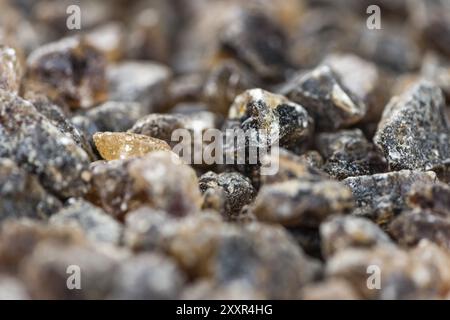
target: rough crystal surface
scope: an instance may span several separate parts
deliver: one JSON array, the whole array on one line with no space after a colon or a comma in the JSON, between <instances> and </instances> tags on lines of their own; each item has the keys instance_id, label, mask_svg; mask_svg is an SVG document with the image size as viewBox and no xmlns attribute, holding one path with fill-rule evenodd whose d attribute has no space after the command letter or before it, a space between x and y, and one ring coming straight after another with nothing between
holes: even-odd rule
<instances>
[{"instance_id":1,"label":"rough crystal surface","mask_svg":"<svg viewBox=\"0 0 450 320\"><path fill-rule=\"evenodd\" d=\"M89 158L86 152L81 148L68 136L64 134L45 117L37 111L31 103L14 95L0 90L0 156L13 158L17 164L24 167L28 171L38 176L42 185L53 193L61 197L80 196L87 190L87 182L89 178L87 170Z\"/></svg>"},{"instance_id":2,"label":"rough crystal surface","mask_svg":"<svg viewBox=\"0 0 450 320\"><path fill-rule=\"evenodd\" d=\"M113 132L97 132L93 137L94 142L99 153L106 160L111 160L124 159L142 156L150 152L160 150L170 150L169 145L164 141L139 134L120 132L115 133Z\"/></svg>"},{"instance_id":3,"label":"rough crystal surface","mask_svg":"<svg viewBox=\"0 0 450 320\"><path fill-rule=\"evenodd\" d=\"M18 167L12 160L5 158L0 158L0 221L9 218L29 217L40 218L45 218L58 210L62 205L60 201L45 190L41 185L37 177Z\"/></svg>"},{"instance_id":4,"label":"rough crystal surface","mask_svg":"<svg viewBox=\"0 0 450 320\"><path fill-rule=\"evenodd\" d=\"M393 172L355 177L351 177L343 180L343 183L347 185L351 189L356 202L356 207L352 214L369 218L379 224L385 224L389 222L404 209L407 208L406 198L414 183L420 183L425 184L434 182L437 176L432 172L424 172L403 170L398 172Z\"/></svg>"},{"instance_id":5,"label":"rough crystal surface","mask_svg":"<svg viewBox=\"0 0 450 320\"><path fill-rule=\"evenodd\" d=\"M360 217L350 216L338 216L333 217L321 224L320 229L322 244L322 251L325 256L329 257L333 255L337 252L347 248L370 248L379 245L386 245L393 244L388 235L374 223L368 219Z\"/></svg>"},{"instance_id":6,"label":"rough crystal surface","mask_svg":"<svg viewBox=\"0 0 450 320\"><path fill-rule=\"evenodd\" d=\"M399 97L394 97L386 107L374 138L374 142L383 150L391 170L411 169L428 170L450 158L450 125L445 112L445 101L440 89L428 81L422 81L413 86Z\"/></svg>"},{"instance_id":7,"label":"rough crystal surface","mask_svg":"<svg viewBox=\"0 0 450 320\"><path fill-rule=\"evenodd\" d=\"M323 65L309 72L296 76L283 87L280 92L293 101L303 106L314 119L316 127L319 131L331 131L349 126L358 122L366 115L367 107L364 102L342 84L340 79L336 74L329 66Z\"/></svg>"},{"instance_id":8,"label":"rough crystal surface","mask_svg":"<svg viewBox=\"0 0 450 320\"><path fill-rule=\"evenodd\" d=\"M252 89L246 91L235 98L235 99L229 110L229 118L233 120L239 120L241 129L245 132L252 130L264 130L270 143L278 142L280 146L290 149L295 152L299 152L307 147L308 142L313 131L313 122L308 113L301 105L294 103L283 96L271 93L261 89Z\"/></svg>"},{"instance_id":9,"label":"rough crystal surface","mask_svg":"<svg viewBox=\"0 0 450 320\"><path fill-rule=\"evenodd\" d=\"M321 168L336 179L342 179L353 176L368 175L386 171L387 167L387 163L383 156L376 147L365 138L361 130L356 129L352 130L345 130L334 133L321 133L316 139L316 144L318 149L326 161Z\"/></svg>"},{"instance_id":10,"label":"rough crystal surface","mask_svg":"<svg viewBox=\"0 0 450 320\"><path fill-rule=\"evenodd\" d=\"M199 178L199 186L204 198L203 208L208 208L212 207L227 216L233 216L238 215L242 208L251 202L256 192L253 187L250 180L241 174L236 172L216 174L210 171L206 173ZM219 205L218 206L213 202L218 201Z\"/></svg>"},{"instance_id":11,"label":"rough crystal surface","mask_svg":"<svg viewBox=\"0 0 450 320\"><path fill-rule=\"evenodd\" d=\"M28 58L27 63L26 90L41 92L47 95L57 101L68 105L72 108L88 108L93 106L98 103L102 102L107 98L106 63L104 56L99 52L88 44L83 38L77 37L71 37L46 45L35 50Z\"/></svg>"},{"instance_id":12,"label":"rough crystal surface","mask_svg":"<svg viewBox=\"0 0 450 320\"><path fill-rule=\"evenodd\" d=\"M253 212L260 220L277 223L288 226L308 226L313 227L317 226L326 218L332 214L349 212L353 207L353 199L350 189L338 182L323 179L318 181L313 181L291 180L284 182L266 185L261 188L255 200Z\"/></svg>"}]
</instances>

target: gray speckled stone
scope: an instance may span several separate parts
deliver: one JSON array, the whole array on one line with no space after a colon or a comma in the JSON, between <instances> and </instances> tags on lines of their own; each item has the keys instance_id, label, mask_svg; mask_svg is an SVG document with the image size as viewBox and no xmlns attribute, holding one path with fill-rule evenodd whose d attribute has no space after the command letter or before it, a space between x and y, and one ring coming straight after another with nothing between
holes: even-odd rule
<instances>
[{"instance_id":1,"label":"gray speckled stone","mask_svg":"<svg viewBox=\"0 0 450 320\"><path fill-rule=\"evenodd\" d=\"M0 158L0 221L7 218L31 217L38 218L45 218L59 209L62 205L60 201L43 189L36 176L33 175L20 168L10 159Z\"/></svg>"},{"instance_id":2,"label":"gray speckled stone","mask_svg":"<svg viewBox=\"0 0 450 320\"><path fill-rule=\"evenodd\" d=\"M367 108L366 104L342 84L341 81L334 71L328 65L322 65L309 72L300 74L292 79L281 89L281 93L288 97L290 100L303 106L314 119L316 127L319 131L330 131L346 127L361 121L367 112Z\"/></svg>"},{"instance_id":3,"label":"gray speckled stone","mask_svg":"<svg viewBox=\"0 0 450 320\"><path fill-rule=\"evenodd\" d=\"M374 138L374 142L383 150L391 170L412 169L429 170L450 158L450 125L445 112L445 101L442 92L438 87L427 81L421 81L413 86L399 97L394 97L386 107Z\"/></svg>"},{"instance_id":4,"label":"gray speckled stone","mask_svg":"<svg viewBox=\"0 0 450 320\"><path fill-rule=\"evenodd\" d=\"M53 193L61 197L80 196L87 190L87 171L89 160L87 153L81 148L68 136L64 134L45 117L37 111L31 103L12 94L0 90L0 157L8 157L14 159L17 164L28 171L37 175L42 185Z\"/></svg>"}]
</instances>

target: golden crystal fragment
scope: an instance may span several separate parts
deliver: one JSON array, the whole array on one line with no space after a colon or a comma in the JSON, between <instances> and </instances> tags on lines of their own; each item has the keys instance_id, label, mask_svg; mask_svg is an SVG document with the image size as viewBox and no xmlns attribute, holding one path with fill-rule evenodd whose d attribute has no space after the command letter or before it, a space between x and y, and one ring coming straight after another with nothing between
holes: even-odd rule
<instances>
[{"instance_id":1,"label":"golden crystal fragment","mask_svg":"<svg viewBox=\"0 0 450 320\"><path fill-rule=\"evenodd\" d=\"M93 139L97 149L103 159L108 160L126 159L129 158L142 156L152 151L165 150L170 150L169 146L165 141L147 136L138 134L121 132L98 132L94 134Z\"/></svg>"}]
</instances>

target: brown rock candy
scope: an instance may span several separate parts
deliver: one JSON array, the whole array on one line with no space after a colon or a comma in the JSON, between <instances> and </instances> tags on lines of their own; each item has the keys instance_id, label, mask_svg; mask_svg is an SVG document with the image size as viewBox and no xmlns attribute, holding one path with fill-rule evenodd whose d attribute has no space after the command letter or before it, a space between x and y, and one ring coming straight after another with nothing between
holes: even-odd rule
<instances>
[{"instance_id":1,"label":"brown rock candy","mask_svg":"<svg viewBox=\"0 0 450 320\"><path fill-rule=\"evenodd\" d=\"M227 60L212 69L206 79L203 88L203 99L207 102L211 109L211 110L222 114L227 115L230 107L236 96L240 94L247 89L253 88L256 81L247 70L231 60Z\"/></svg>"},{"instance_id":2,"label":"brown rock candy","mask_svg":"<svg viewBox=\"0 0 450 320\"><path fill-rule=\"evenodd\" d=\"M374 143L383 151L389 164L391 170L412 169L429 170L450 158L450 124L445 113L445 102L441 90L430 82L422 81L413 86L399 97L394 97L386 107L374 138Z\"/></svg>"},{"instance_id":3,"label":"brown rock candy","mask_svg":"<svg viewBox=\"0 0 450 320\"><path fill-rule=\"evenodd\" d=\"M302 16L305 12L305 3L302 3L295 0L281 0L276 3L269 1L265 1L261 2L259 0L246 2L242 5L247 5L251 8L259 10L263 12L267 15L274 19L288 36L292 36L292 35L297 33L298 29Z\"/></svg>"},{"instance_id":4,"label":"brown rock candy","mask_svg":"<svg viewBox=\"0 0 450 320\"><path fill-rule=\"evenodd\" d=\"M328 54L336 52L349 52L352 48L351 46L354 41L355 33L354 23L360 23L348 9L342 10L337 15L335 8L311 8L305 11L300 17L299 25L296 29L290 40L289 53L289 57L296 65L311 68L319 64Z\"/></svg>"},{"instance_id":5,"label":"brown rock candy","mask_svg":"<svg viewBox=\"0 0 450 320\"><path fill-rule=\"evenodd\" d=\"M168 82L171 77L171 72L166 66L156 63L128 60L111 66L107 69L107 75L109 86L109 94L110 100L126 102L137 102L141 103L147 113L153 112L159 109L167 100L167 90Z\"/></svg>"},{"instance_id":6,"label":"brown rock candy","mask_svg":"<svg viewBox=\"0 0 450 320\"><path fill-rule=\"evenodd\" d=\"M86 43L84 39L79 37L71 37L40 47L30 54L27 61L27 70L25 86L25 91L35 91L43 93L52 99L67 105L74 109L81 108L88 108L106 100L107 96L106 69L106 62L104 56L95 49Z\"/></svg>"},{"instance_id":7,"label":"brown rock candy","mask_svg":"<svg viewBox=\"0 0 450 320\"><path fill-rule=\"evenodd\" d=\"M343 184L335 181L324 179L316 181L292 180L284 182L265 185L260 189L253 206L253 211L259 220L281 224L285 226L297 226L316 227L325 219L332 214L349 212L353 207L353 198L350 189Z\"/></svg>"},{"instance_id":8,"label":"brown rock candy","mask_svg":"<svg viewBox=\"0 0 450 320\"><path fill-rule=\"evenodd\" d=\"M443 57L437 54L431 52L426 54L422 63L421 72L423 77L439 86L444 93L448 101L450 101L450 62Z\"/></svg>"},{"instance_id":9,"label":"brown rock candy","mask_svg":"<svg viewBox=\"0 0 450 320\"><path fill-rule=\"evenodd\" d=\"M214 138L209 141L204 134L209 129L216 129L220 124L221 119L218 115L208 111L184 110L186 113L162 114L151 114L138 120L129 132L141 134L160 139L168 143L174 152L186 162L193 165L198 170L202 172L212 168L217 162L215 157L203 155L211 155L211 148L217 149L222 145ZM216 155L221 155L220 151Z\"/></svg>"},{"instance_id":10,"label":"brown rock candy","mask_svg":"<svg viewBox=\"0 0 450 320\"><path fill-rule=\"evenodd\" d=\"M445 183L450 184L450 159L446 159L440 164L432 167L431 170L435 172L437 176L440 181ZM448 114L450 120L450 111Z\"/></svg>"},{"instance_id":11,"label":"brown rock candy","mask_svg":"<svg viewBox=\"0 0 450 320\"><path fill-rule=\"evenodd\" d=\"M319 131L330 131L350 126L357 123L366 116L367 108L366 104L357 96L344 86L336 73L329 66L323 65L307 73L297 75L292 79L282 88L280 92L294 102L303 106L314 119L316 127Z\"/></svg>"},{"instance_id":12,"label":"brown rock candy","mask_svg":"<svg viewBox=\"0 0 450 320\"><path fill-rule=\"evenodd\" d=\"M416 209L405 211L389 224L388 230L392 237L402 246L415 246L421 239L426 239L444 248L450 249L450 215L448 214L443 215L432 211L428 209Z\"/></svg>"},{"instance_id":13,"label":"brown rock candy","mask_svg":"<svg viewBox=\"0 0 450 320\"><path fill-rule=\"evenodd\" d=\"M176 104L182 102L194 102L198 101L198 97L202 96L202 93L204 89L205 81L205 74L202 72L193 72L191 73L183 74L175 76L169 84L168 89L168 94L170 98L171 104L175 105Z\"/></svg>"},{"instance_id":14,"label":"brown rock candy","mask_svg":"<svg viewBox=\"0 0 450 320\"><path fill-rule=\"evenodd\" d=\"M10 220L2 223L0 229L0 269L10 273L16 273L24 258L28 257L39 243L44 243L49 241L53 241L62 244L81 244L85 243L83 235L80 231L69 227L51 226L39 221L23 218L25 219Z\"/></svg>"},{"instance_id":15,"label":"brown rock candy","mask_svg":"<svg viewBox=\"0 0 450 320\"><path fill-rule=\"evenodd\" d=\"M325 173L311 165L308 159L308 154L306 154L299 156L280 147L277 152L273 152L276 150L272 150L271 154L266 157L272 158L267 162L273 162L277 161L278 169L276 173L268 175L261 175L260 179L262 184L268 184L288 181L295 179L306 181L320 181L327 177ZM317 153L312 156L314 157L318 156L320 160L321 158L320 154Z\"/></svg>"},{"instance_id":16,"label":"brown rock candy","mask_svg":"<svg viewBox=\"0 0 450 320\"><path fill-rule=\"evenodd\" d=\"M201 133L207 129L212 129L217 127L217 117L212 113L205 111L202 111L189 114L150 114L138 120L129 131L130 132L144 135L160 139L166 141L169 145L173 146L180 141L172 141L172 135L175 130L180 129L187 129L191 134L196 133Z\"/></svg>"},{"instance_id":17,"label":"brown rock candy","mask_svg":"<svg viewBox=\"0 0 450 320\"><path fill-rule=\"evenodd\" d=\"M342 179L353 176L368 175L383 172L387 170L387 163L384 157L374 145L365 138L361 130L357 129L351 130L344 130L333 133L322 133L317 136L316 141L316 146L326 161L322 168L326 172L336 179Z\"/></svg>"},{"instance_id":18,"label":"brown rock candy","mask_svg":"<svg viewBox=\"0 0 450 320\"><path fill-rule=\"evenodd\" d=\"M278 142L280 146L298 153L306 148L313 131L313 122L308 113L301 105L294 103L283 96L271 93L261 89L250 89L236 97L229 111L229 118L232 120L239 120L241 129L245 132L252 130L264 130L271 145ZM257 139L257 141L250 141L249 143L258 145L268 143Z\"/></svg>"},{"instance_id":19,"label":"brown rock candy","mask_svg":"<svg viewBox=\"0 0 450 320\"><path fill-rule=\"evenodd\" d=\"M21 69L18 56L17 58L16 51L12 48L4 45L0 45L0 89L12 92L17 94L19 90L20 86L21 76Z\"/></svg>"},{"instance_id":20,"label":"brown rock candy","mask_svg":"<svg viewBox=\"0 0 450 320\"><path fill-rule=\"evenodd\" d=\"M444 183L438 182L432 184L427 184L423 185L419 183L414 185L413 186L409 194L407 199L408 203L411 207L415 207L423 209L429 209L434 212L438 214L443 215L450 214L450 186Z\"/></svg>"},{"instance_id":21,"label":"brown rock candy","mask_svg":"<svg viewBox=\"0 0 450 320\"><path fill-rule=\"evenodd\" d=\"M325 274L329 277L337 277L349 281L365 299L411 299L436 298L448 290L449 282L448 266L450 261L448 253L427 242L423 242L414 250L409 252L398 249L394 249L390 246L379 246L372 249L348 249L339 252L328 261ZM370 289L367 284L370 276L376 275L373 270L381 270L381 285L379 290ZM379 269L372 268L377 266Z\"/></svg>"},{"instance_id":22,"label":"brown rock candy","mask_svg":"<svg viewBox=\"0 0 450 320\"><path fill-rule=\"evenodd\" d=\"M321 169L324 163L324 160L320 154L320 153L314 150L309 150L300 156L301 161L303 161L307 163L310 167L317 169Z\"/></svg>"},{"instance_id":23,"label":"brown rock candy","mask_svg":"<svg viewBox=\"0 0 450 320\"><path fill-rule=\"evenodd\" d=\"M363 58L374 62L385 69L395 73L403 73L415 71L420 65L421 51L415 39L410 27L402 23L384 21L384 24L380 30L371 30L365 27L352 29L357 33L354 38L351 49Z\"/></svg>"},{"instance_id":24,"label":"brown rock candy","mask_svg":"<svg viewBox=\"0 0 450 320\"><path fill-rule=\"evenodd\" d=\"M62 205L60 201L45 190L41 185L37 177L20 168L10 159L0 157L0 221L10 218L28 217L33 218L46 218L59 209Z\"/></svg>"},{"instance_id":25,"label":"brown rock candy","mask_svg":"<svg viewBox=\"0 0 450 320\"><path fill-rule=\"evenodd\" d=\"M186 102L179 102L174 105L170 110L169 112L170 114L191 115L200 114L204 113L204 114L208 113L209 106L206 103L202 102L192 102L188 101ZM222 120L223 116L212 112L209 114L213 115L219 119Z\"/></svg>"},{"instance_id":26,"label":"brown rock candy","mask_svg":"<svg viewBox=\"0 0 450 320\"><path fill-rule=\"evenodd\" d=\"M380 245L390 245L392 242L387 234L375 224L366 218L350 216L335 216L322 223L320 226L320 232L322 244L322 252L326 257L330 257L343 249L352 248L371 248Z\"/></svg>"},{"instance_id":27,"label":"brown rock candy","mask_svg":"<svg viewBox=\"0 0 450 320\"><path fill-rule=\"evenodd\" d=\"M124 55L123 48L125 41L125 37L124 26L119 23L110 22L104 25L102 25L90 31L86 35L86 42L100 52L104 54L107 60L111 62L119 60Z\"/></svg>"},{"instance_id":28,"label":"brown rock candy","mask_svg":"<svg viewBox=\"0 0 450 320\"><path fill-rule=\"evenodd\" d=\"M198 185L198 181L194 170L186 164L181 163L180 159L173 153L166 151L154 151L140 158L136 158L95 163L91 165L92 179L92 187L87 197L115 217L122 217L127 212L146 204L156 209L166 210L170 215L181 216L195 212L200 209L202 200Z\"/></svg>"},{"instance_id":29,"label":"brown rock candy","mask_svg":"<svg viewBox=\"0 0 450 320\"><path fill-rule=\"evenodd\" d=\"M169 214L164 211L152 209L151 207L143 206L128 213L125 218L124 243L125 245L134 251L153 251L159 249L161 246L161 239L163 239L163 234L164 226L169 224L173 218Z\"/></svg>"},{"instance_id":30,"label":"brown rock candy","mask_svg":"<svg viewBox=\"0 0 450 320\"><path fill-rule=\"evenodd\" d=\"M37 175L42 186L56 195L63 198L82 195L87 189L87 182L90 178L87 171L89 158L85 151L77 145L75 141L55 127L48 119L38 112L32 104L12 94L0 90L0 157L9 157L29 172Z\"/></svg>"},{"instance_id":31,"label":"brown rock candy","mask_svg":"<svg viewBox=\"0 0 450 320\"><path fill-rule=\"evenodd\" d=\"M62 109L61 107L52 102L45 96L41 94L36 94L31 92L27 94L26 93L25 98L32 103L39 113L43 115L57 128L72 139L89 155L90 159L95 159L94 153L92 148L84 132L75 126L67 117L67 111Z\"/></svg>"},{"instance_id":32,"label":"brown rock candy","mask_svg":"<svg viewBox=\"0 0 450 320\"><path fill-rule=\"evenodd\" d=\"M161 150L170 150L169 145L164 141L154 138L138 134L121 132L113 133L115 132L98 132L94 134L93 139L96 147L100 155L106 160L116 160L142 156L150 152Z\"/></svg>"},{"instance_id":33,"label":"brown rock candy","mask_svg":"<svg viewBox=\"0 0 450 320\"><path fill-rule=\"evenodd\" d=\"M134 182L128 173L129 164L134 161L134 158L130 159L93 162L90 166L90 171L92 176L91 181L91 187L87 195L88 199L103 209L114 217L118 218L122 218L127 211L132 210L140 206L146 199L143 195L135 193L133 187Z\"/></svg>"},{"instance_id":34,"label":"brown rock candy","mask_svg":"<svg viewBox=\"0 0 450 320\"><path fill-rule=\"evenodd\" d=\"M65 4L63 13L64 15L64 20L55 28L48 26L44 23L40 23L30 16L32 15L31 2L25 5L16 3L3 1L1 9L1 17L2 23L0 33L0 39L3 44L13 47L25 56L37 48L58 38L63 36L57 31L62 31L67 28L61 28L61 25L65 25L67 17L66 10L69 4ZM61 1L57 3L64 3ZM46 2L47 4L51 2Z\"/></svg>"},{"instance_id":35,"label":"brown rock candy","mask_svg":"<svg viewBox=\"0 0 450 320\"><path fill-rule=\"evenodd\" d=\"M169 60L174 39L176 35L174 30L182 24L179 22L180 14L179 8L175 8L176 3L158 0L156 1L138 1L133 7L130 14L133 18L130 24L127 36L126 47L127 56L134 59L159 61L167 63Z\"/></svg>"},{"instance_id":36,"label":"brown rock candy","mask_svg":"<svg viewBox=\"0 0 450 320\"><path fill-rule=\"evenodd\" d=\"M381 116L384 107L388 101L388 88L386 82L386 78L374 63L365 60L353 54L331 54L324 59L322 64L330 66L339 77L342 83L348 90L354 94L367 105L367 113L363 122L372 121L378 121Z\"/></svg>"},{"instance_id":37,"label":"brown rock candy","mask_svg":"<svg viewBox=\"0 0 450 320\"><path fill-rule=\"evenodd\" d=\"M105 298L112 286L114 273L117 264L115 260L105 254L87 246L65 245L50 242L39 244L35 249L31 255L24 261L21 270L21 276L25 281L33 299L98 299ZM81 274L80 281L82 290L70 290L67 284L70 279L67 270L70 270L73 275L76 269L67 269L72 266L78 267Z\"/></svg>"},{"instance_id":38,"label":"brown rock candy","mask_svg":"<svg viewBox=\"0 0 450 320\"><path fill-rule=\"evenodd\" d=\"M185 12L186 24L180 31L175 44L175 48L172 60L173 67L176 72L182 74L207 70L223 57L219 54L220 45L218 36L226 25L232 22L239 4L233 1L222 1L204 2L195 4L189 1L183 0L176 9L180 12Z\"/></svg>"},{"instance_id":39,"label":"brown rock candy","mask_svg":"<svg viewBox=\"0 0 450 320\"><path fill-rule=\"evenodd\" d=\"M260 12L249 10L240 10L234 16L233 22L225 25L220 35L220 42L223 51L239 60L243 63L248 65L262 78L276 79L282 76L284 69L288 64L286 55L287 43L286 35L277 23L268 16Z\"/></svg>"},{"instance_id":40,"label":"brown rock candy","mask_svg":"<svg viewBox=\"0 0 450 320\"><path fill-rule=\"evenodd\" d=\"M404 170L397 172L393 172L355 177L351 177L342 181L351 189L356 203L356 207L353 211L354 215L366 217L377 223L382 225L388 223L403 210L407 208L406 198L414 183L428 184L434 182L436 178L435 172L424 172Z\"/></svg>"},{"instance_id":41,"label":"brown rock candy","mask_svg":"<svg viewBox=\"0 0 450 320\"><path fill-rule=\"evenodd\" d=\"M200 209L202 200L200 191L198 185L198 180L194 170L189 166L183 163L174 153L166 151L154 151L131 163L129 169L129 173L134 182L134 187L137 193L141 193L146 197L149 204L157 209L162 209L175 216L182 216L190 213L194 213Z\"/></svg>"},{"instance_id":42,"label":"brown rock candy","mask_svg":"<svg viewBox=\"0 0 450 320\"><path fill-rule=\"evenodd\" d=\"M414 246L422 239L427 239L445 248L450 248L450 235L449 231L450 221L450 187L443 183L436 183L423 185L419 183L413 186L409 194L407 199L409 206L414 208L411 210L406 210L391 223L388 230L394 239L396 239L401 245L408 246Z\"/></svg>"},{"instance_id":43,"label":"brown rock candy","mask_svg":"<svg viewBox=\"0 0 450 320\"><path fill-rule=\"evenodd\" d=\"M217 174L210 171L201 176L199 179L199 187L204 197L203 208L210 208L215 209L220 212L226 217L230 217L238 215L242 208L251 202L256 192L252 185L250 180L241 174L236 172L228 172ZM213 202L219 201L218 206Z\"/></svg>"},{"instance_id":44,"label":"brown rock candy","mask_svg":"<svg viewBox=\"0 0 450 320\"><path fill-rule=\"evenodd\" d=\"M281 227L264 225L259 223L251 223L240 226L222 222L220 216L208 214L190 215L167 226L163 233L163 249L170 255L191 275L207 277L212 279L217 283L223 286L235 281L247 282L249 287L257 290L264 298L285 298L294 297L300 287L315 278L320 269L317 262L307 258Z\"/></svg>"},{"instance_id":45,"label":"brown rock candy","mask_svg":"<svg viewBox=\"0 0 450 320\"><path fill-rule=\"evenodd\" d=\"M140 299L176 299L180 293L185 281L185 276L173 260L162 255L152 253L150 254L141 254L121 263L114 275L113 285L110 293L108 299L121 300Z\"/></svg>"},{"instance_id":46,"label":"brown rock candy","mask_svg":"<svg viewBox=\"0 0 450 320\"><path fill-rule=\"evenodd\" d=\"M140 119L139 119L129 131L133 133L138 134L144 135L156 138L165 141L173 146L174 143L171 138L173 131L184 128L184 123L185 117L179 115L165 114L150 114Z\"/></svg>"},{"instance_id":47,"label":"brown rock candy","mask_svg":"<svg viewBox=\"0 0 450 320\"><path fill-rule=\"evenodd\" d=\"M124 132L131 128L137 120L146 115L146 110L140 103L130 102L109 101L90 109L81 115L76 116L70 120L77 125L85 122L89 124L86 128L93 127L97 129L93 132L86 130L91 136L96 132L103 132L107 131L116 132Z\"/></svg>"},{"instance_id":48,"label":"brown rock candy","mask_svg":"<svg viewBox=\"0 0 450 320\"><path fill-rule=\"evenodd\" d=\"M82 229L88 239L103 243L119 244L122 233L122 225L101 209L83 200L74 200L69 203L69 205L63 208L55 214L50 217L49 224L57 226L65 226Z\"/></svg>"}]
</instances>

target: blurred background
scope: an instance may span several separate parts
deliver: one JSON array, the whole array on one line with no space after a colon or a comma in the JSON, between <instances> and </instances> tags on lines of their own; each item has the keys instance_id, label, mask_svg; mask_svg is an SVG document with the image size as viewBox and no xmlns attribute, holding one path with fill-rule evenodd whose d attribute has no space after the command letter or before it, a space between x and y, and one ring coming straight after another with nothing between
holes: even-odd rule
<instances>
[{"instance_id":1,"label":"blurred background","mask_svg":"<svg viewBox=\"0 0 450 320\"><path fill-rule=\"evenodd\" d=\"M110 50L109 59L148 59L168 63L178 74L207 69L225 55L245 55L245 53L229 51L245 51L247 47L255 46L263 39L267 39L265 47L258 48L265 52L266 67L253 65L248 61L243 61L264 76L273 76L280 68L288 66L295 68L315 66L327 53L338 51L352 52L377 63L382 67L397 72L412 72L420 69L423 55L430 51L434 51L448 58L450 54L450 0L276 0L117 0L113 1L83 0L1 0L0 21L0 40L22 50L25 55L42 44L50 42L78 31L66 29L67 7L74 4L79 5L81 9L82 24L81 33L90 33L105 50ZM366 10L369 5L377 5L381 8L382 30L369 30L366 26L367 15ZM230 45L229 37L240 43ZM242 26L247 30L246 34L239 33ZM248 17L250 11L253 17Z\"/></svg>"}]
</instances>

